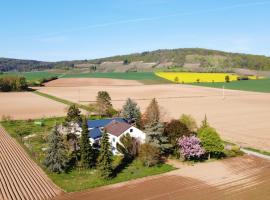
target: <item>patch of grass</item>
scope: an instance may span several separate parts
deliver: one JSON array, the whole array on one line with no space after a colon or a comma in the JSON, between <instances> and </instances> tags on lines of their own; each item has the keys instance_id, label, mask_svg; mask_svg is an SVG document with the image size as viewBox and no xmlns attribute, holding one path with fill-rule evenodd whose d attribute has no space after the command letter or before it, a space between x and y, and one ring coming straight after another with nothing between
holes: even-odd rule
<instances>
[{"instance_id":1,"label":"patch of grass","mask_svg":"<svg viewBox=\"0 0 270 200\"><path fill-rule=\"evenodd\" d=\"M259 92L270 93L270 79L261 79L259 80L249 80L235 81L227 83L193 83L192 85L208 87L219 88L223 88L224 85L225 89L239 90L250 91Z\"/></svg>"},{"instance_id":2,"label":"patch of grass","mask_svg":"<svg viewBox=\"0 0 270 200\"><path fill-rule=\"evenodd\" d=\"M270 152L257 149L249 147L248 147L244 148L244 149L258 153L268 156L270 156Z\"/></svg>"},{"instance_id":3,"label":"patch of grass","mask_svg":"<svg viewBox=\"0 0 270 200\"><path fill-rule=\"evenodd\" d=\"M78 191L90 188L112 184L126 181L130 180L144 177L164 173L176 169L171 166L166 164L162 164L157 166L151 167L147 167L143 166L141 162L135 159L132 163L123 170L115 177L109 180L101 179L99 175L97 170L80 170L76 169L70 172L71 173L53 174L49 173L50 178L61 188L68 192Z\"/></svg>"},{"instance_id":4,"label":"patch of grass","mask_svg":"<svg viewBox=\"0 0 270 200\"><path fill-rule=\"evenodd\" d=\"M75 104L78 108L83 109L87 111L92 111L90 107L91 106L88 106L72 102L58 97L44 93L37 91L32 92L43 97L48 98L55 101L68 105L70 105Z\"/></svg>"},{"instance_id":5,"label":"patch of grass","mask_svg":"<svg viewBox=\"0 0 270 200\"><path fill-rule=\"evenodd\" d=\"M56 118L39 119L35 120L16 120L2 121L1 123L2 125L9 134L19 142L33 159L38 162L40 166L45 155L44 151L42 151L42 148L46 148L47 146L46 140L51 131L51 129L56 125L54 124L59 124L64 121L64 117L60 117ZM23 137L32 135L27 140L23 140ZM41 121L42 125L35 124L35 121Z\"/></svg>"}]
</instances>

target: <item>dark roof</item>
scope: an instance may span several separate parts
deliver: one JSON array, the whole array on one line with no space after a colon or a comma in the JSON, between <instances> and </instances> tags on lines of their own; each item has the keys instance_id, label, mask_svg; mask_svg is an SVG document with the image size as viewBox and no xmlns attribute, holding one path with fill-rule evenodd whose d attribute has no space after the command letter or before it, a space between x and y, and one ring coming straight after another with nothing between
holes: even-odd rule
<instances>
[{"instance_id":1,"label":"dark roof","mask_svg":"<svg viewBox=\"0 0 270 200\"><path fill-rule=\"evenodd\" d=\"M92 129L89 132L89 137L95 139L96 139L102 136L102 133L100 129L111 123L113 121L121 122L126 123L127 121L123 118L112 118L108 119L93 120L89 120L87 121L88 127L88 128Z\"/></svg>"},{"instance_id":2,"label":"dark roof","mask_svg":"<svg viewBox=\"0 0 270 200\"><path fill-rule=\"evenodd\" d=\"M111 123L106 126L105 127L105 131L106 129L107 133L109 133L113 135L118 137L119 136L124 132L131 127L132 127L131 125L125 122L112 121Z\"/></svg>"}]
</instances>

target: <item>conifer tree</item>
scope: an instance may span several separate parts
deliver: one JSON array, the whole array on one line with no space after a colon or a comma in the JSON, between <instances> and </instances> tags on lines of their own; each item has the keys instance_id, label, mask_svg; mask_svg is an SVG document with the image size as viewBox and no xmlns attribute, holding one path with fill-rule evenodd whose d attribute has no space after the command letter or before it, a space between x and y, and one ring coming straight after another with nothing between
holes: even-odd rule
<instances>
[{"instance_id":1,"label":"conifer tree","mask_svg":"<svg viewBox=\"0 0 270 200\"><path fill-rule=\"evenodd\" d=\"M111 98L108 92L106 91L99 91L97 97L96 96L97 106L97 111L100 116L105 116L109 115L113 108L112 106L111 99Z\"/></svg>"},{"instance_id":2,"label":"conifer tree","mask_svg":"<svg viewBox=\"0 0 270 200\"><path fill-rule=\"evenodd\" d=\"M158 103L154 97L150 103L148 107L147 107L143 117L144 119L144 125L148 126L149 125L157 123L160 121L160 109Z\"/></svg>"},{"instance_id":3,"label":"conifer tree","mask_svg":"<svg viewBox=\"0 0 270 200\"><path fill-rule=\"evenodd\" d=\"M86 168L90 168L94 166L95 165L94 160L94 152L89 140L89 132L86 118L84 118L82 124L82 131L80 140L80 144L81 162L83 167Z\"/></svg>"},{"instance_id":4,"label":"conifer tree","mask_svg":"<svg viewBox=\"0 0 270 200\"><path fill-rule=\"evenodd\" d=\"M121 114L124 118L131 120L135 120L137 126L140 126L141 120L141 113L140 109L137 104L136 102L129 98L128 98L126 102L123 106Z\"/></svg>"},{"instance_id":5,"label":"conifer tree","mask_svg":"<svg viewBox=\"0 0 270 200\"><path fill-rule=\"evenodd\" d=\"M78 107L74 104L72 104L68 109L68 110L67 116L65 120L66 122L70 122L81 123L82 122L81 113L81 112Z\"/></svg>"},{"instance_id":6,"label":"conifer tree","mask_svg":"<svg viewBox=\"0 0 270 200\"><path fill-rule=\"evenodd\" d=\"M63 140L62 136L57 129L57 126L55 126L50 136L49 135L48 143L49 145L47 150L47 154L44 161L44 165L48 168L49 171L59 173L64 172L67 167L68 159L67 154L67 150Z\"/></svg>"},{"instance_id":7,"label":"conifer tree","mask_svg":"<svg viewBox=\"0 0 270 200\"><path fill-rule=\"evenodd\" d=\"M168 137L163 134L164 132L164 126L162 123L158 122L155 123L150 125L147 125L145 128L145 132L147 137L146 138L146 143L148 143L155 147L159 148L160 152L164 154L165 153L167 153L172 146L169 142Z\"/></svg>"},{"instance_id":8,"label":"conifer tree","mask_svg":"<svg viewBox=\"0 0 270 200\"><path fill-rule=\"evenodd\" d=\"M98 160L98 167L100 171L101 175L102 178L107 179L111 178L112 174L112 158L111 143L110 145L108 134L105 132L104 132L101 139L101 145Z\"/></svg>"}]
</instances>

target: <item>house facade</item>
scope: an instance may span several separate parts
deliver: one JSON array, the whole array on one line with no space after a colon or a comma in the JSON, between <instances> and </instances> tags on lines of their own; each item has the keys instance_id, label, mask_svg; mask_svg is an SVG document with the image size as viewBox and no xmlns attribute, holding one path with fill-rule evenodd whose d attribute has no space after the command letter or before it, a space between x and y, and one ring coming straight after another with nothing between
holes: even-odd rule
<instances>
[{"instance_id":1,"label":"house facade","mask_svg":"<svg viewBox=\"0 0 270 200\"><path fill-rule=\"evenodd\" d=\"M132 137L136 138L140 143L144 143L146 137L145 133L131 124L128 123L128 121L122 118L114 118L112 119L91 120L88 121L89 133L89 138L92 144L96 144L98 145L101 138L103 132L107 132L109 137L109 142L111 143L112 151L114 155L120 153L117 151L116 144L120 142L120 137L128 133Z\"/></svg>"}]
</instances>

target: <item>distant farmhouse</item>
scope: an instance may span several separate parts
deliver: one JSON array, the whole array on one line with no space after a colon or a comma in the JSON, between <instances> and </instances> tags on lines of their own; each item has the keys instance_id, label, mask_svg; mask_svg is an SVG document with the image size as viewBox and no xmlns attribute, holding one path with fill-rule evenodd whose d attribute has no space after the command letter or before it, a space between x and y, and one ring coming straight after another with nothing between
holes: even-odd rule
<instances>
[{"instance_id":1,"label":"distant farmhouse","mask_svg":"<svg viewBox=\"0 0 270 200\"><path fill-rule=\"evenodd\" d=\"M102 132L107 132L109 136L109 142L111 143L112 149L113 154L117 154L119 153L117 150L116 145L122 135L129 133L131 137L133 137L137 139L140 143L144 143L145 141L145 137L146 137L145 133L140 130L134 126L134 125L123 118L113 118L111 119L90 120L88 120L89 136L91 143L94 144L99 145L99 142L102 136Z\"/></svg>"}]
</instances>

